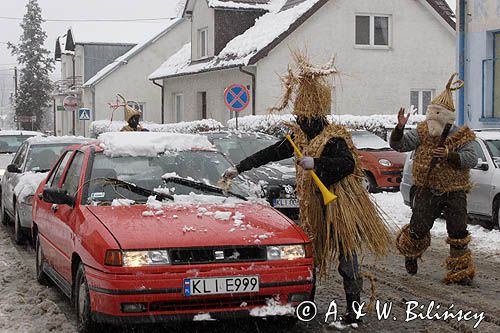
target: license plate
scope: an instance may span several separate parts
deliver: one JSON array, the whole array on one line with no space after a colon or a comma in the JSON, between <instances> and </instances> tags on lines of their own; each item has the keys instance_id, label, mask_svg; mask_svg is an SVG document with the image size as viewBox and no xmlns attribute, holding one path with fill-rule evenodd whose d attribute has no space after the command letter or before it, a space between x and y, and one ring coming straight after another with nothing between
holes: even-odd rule
<instances>
[{"instance_id":1,"label":"license plate","mask_svg":"<svg viewBox=\"0 0 500 333\"><path fill-rule=\"evenodd\" d=\"M192 278L184 279L184 296L210 295L221 294L244 293L251 293L259 291L259 276L235 276L233 277L201 278Z\"/></svg>"},{"instance_id":2,"label":"license plate","mask_svg":"<svg viewBox=\"0 0 500 333\"><path fill-rule=\"evenodd\" d=\"M274 207L277 208L295 208L299 207L299 204L298 199L274 199L273 204Z\"/></svg>"}]
</instances>

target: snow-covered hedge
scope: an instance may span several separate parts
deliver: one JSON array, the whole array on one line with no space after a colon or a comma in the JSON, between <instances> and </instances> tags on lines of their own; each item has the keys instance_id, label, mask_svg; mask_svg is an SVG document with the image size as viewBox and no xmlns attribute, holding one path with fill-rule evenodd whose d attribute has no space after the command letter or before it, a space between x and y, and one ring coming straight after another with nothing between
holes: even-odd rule
<instances>
[{"instance_id":1,"label":"snow-covered hedge","mask_svg":"<svg viewBox=\"0 0 500 333\"><path fill-rule=\"evenodd\" d=\"M362 129L367 130L385 138L387 130L395 127L397 123L397 114L389 115L375 115L365 116L343 115L328 116L330 122L339 123L353 129ZM244 131L256 131L265 133L276 136L281 136L289 132L288 128L284 125L284 122L294 121L294 116L287 114L278 115L272 114L270 115L247 116L238 118L238 129ZM408 125L415 125L419 122L424 120L426 116L420 115L412 115L408 121ZM236 129L236 118L228 120L228 129Z\"/></svg>"},{"instance_id":2,"label":"snow-covered hedge","mask_svg":"<svg viewBox=\"0 0 500 333\"><path fill-rule=\"evenodd\" d=\"M166 124L160 124L149 122L141 122L142 126L152 132L162 132L185 133L195 133L207 131L212 131L221 129L224 127L222 123L212 119L207 119L203 120L199 120L195 121ZM126 125L125 121L98 120L91 123L90 128L90 134L93 138L103 133L110 132L119 132L122 127Z\"/></svg>"}]
</instances>

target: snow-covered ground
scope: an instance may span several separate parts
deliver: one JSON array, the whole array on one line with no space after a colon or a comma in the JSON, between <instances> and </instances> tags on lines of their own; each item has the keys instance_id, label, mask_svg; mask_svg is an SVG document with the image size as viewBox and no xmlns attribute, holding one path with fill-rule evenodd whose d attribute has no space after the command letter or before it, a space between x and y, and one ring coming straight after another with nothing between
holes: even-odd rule
<instances>
[{"instance_id":1,"label":"snow-covered ground","mask_svg":"<svg viewBox=\"0 0 500 333\"><path fill-rule=\"evenodd\" d=\"M400 192L392 193L385 192L373 195L377 203L386 215L389 224L393 227L401 227L409 222L411 217L411 209L404 204L402 196ZM472 236L472 240L470 246L474 253L481 253L486 258L500 261L500 230L488 230L478 225L469 225L468 229ZM438 241L443 243L447 236L446 223L444 219L437 219L431 231L434 244Z\"/></svg>"},{"instance_id":2,"label":"snow-covered ground","mask_svg":"<svg viewBox=\"0 0 500 333\"><path fill-rule=\"evenodd\" d=\"M2 226L0 233L0 332L20 332L27 333L50 332L75 332L76 328L68 320L60 308L53 300L57 297L57 293L54 287L50 288L39 285L36 281L32 270L28 263L22 258L10 239L7 230Z\"/></svg>"}]
</instances>

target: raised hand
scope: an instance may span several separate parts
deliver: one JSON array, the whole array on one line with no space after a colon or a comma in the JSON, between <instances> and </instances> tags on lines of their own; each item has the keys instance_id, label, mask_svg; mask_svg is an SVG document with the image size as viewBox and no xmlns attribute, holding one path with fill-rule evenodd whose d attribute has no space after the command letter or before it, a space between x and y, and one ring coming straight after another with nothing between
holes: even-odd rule
<instances>
[{"instance_id":1,"label":"raised hand","mask_svg":"<svg viewBox=\"0 0 500 333\"><path fill-rule=\"evenodd\" d=\"M400 129L404 128L407 123L410 116L410 113L407 114L409 115L405 115L405 108L401 107L398 113L398 125L397 125Z\"/></svg>"}]
</instances>

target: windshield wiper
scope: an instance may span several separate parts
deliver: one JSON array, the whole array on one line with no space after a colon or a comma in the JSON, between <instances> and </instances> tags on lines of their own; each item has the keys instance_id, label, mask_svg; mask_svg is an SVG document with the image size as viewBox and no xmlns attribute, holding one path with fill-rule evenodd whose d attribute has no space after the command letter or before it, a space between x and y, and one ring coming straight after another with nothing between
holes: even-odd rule
<instances>
[{"instance_id":1,"label":"windshield wiper","mask_svg":"<svg viewBox=\"0 0 500 333\"><path fill-rule=\"evenodd\" d=\"M147 197L152 196L156 196L158 200L168 199L173 201L175 199L171 195L164 193L157 192L153 190L146 189L125 181L114 178L104 177L92 179L95 180L103 180L108 184L112 186L116 186L124 188L134 193Z\"/></svg>"},{"instance_id":2,"label":"windshield wiper","mask_svg":"<svg viewBox=\"0 0 500 333\"><path fill-rule=\"evenodd\" d=\"M202 191L206 191L214 193L223 194L221 195L229 194L242 200L247 201L247 198L231 191L225 191L221 188L211 185L196 181L178 177L166 177L162 179L166 182L170 182L186 186L197 189Z\"/></svg>"},{"instance_id":3,"label":"windshield wiper","mask_svg":"<svg viewBox=\"0 0 500 333\"><path fill-rule=\"evenodd\" d=\"M32 172L39 173L45 173L50 171L50 169L39 169L37 170L32 170Z\"/></svg>"}]
</instances>

